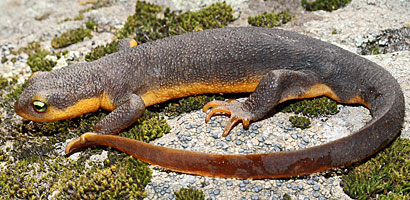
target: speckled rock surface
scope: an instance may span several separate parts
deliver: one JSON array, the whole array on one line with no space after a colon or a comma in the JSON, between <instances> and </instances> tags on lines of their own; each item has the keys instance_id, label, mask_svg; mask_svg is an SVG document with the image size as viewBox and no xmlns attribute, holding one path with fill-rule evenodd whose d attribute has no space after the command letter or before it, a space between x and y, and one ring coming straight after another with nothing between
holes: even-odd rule
<instances>
[{"instance_id":1,"label":"speckled rock surface","mask_svg":"<svg viewBox=\"0 0 410 200\"><path fill-rule=\"evenodd\" d=\"M299 149L321 144L347 135L363 126L370 118L369 112L362 107L339 106L340 112L332 116L313 119L311 127L304 130L292 128L288 120L289 114L279 113L267 119L253 123L249 131L244 131L239 124L227 138L221 137L225 117L215 117L206 125L204 121L204 113L197 111L166 119L172 128L172 132L152 143L168 147L215 153L258 153ZM375 34L385 29L396 29L410 26L410 2L406 0L353 0L347 7L331 12L320 11L312 12L303 11L296 0L265 1L261 0L242 0L238 1L225 1L234 7L238 19L229 26L247 26L247 17L267 11L289 10L295 14L297 19L287 24L283 28L309 35L334 44L353 52L358 52L357 41L371 34ZM86 8L78 1L41 0L37 1L21 0L1 0L0 8L0 57L12 58L10 51L24 46L33 41L41 41L43 47L49 49L51 39L64 31L81 26L88 20L94 20L102 26L92 39L67 47L66 49L84 55L93 47L111 41L113 34L109 27L121 27L128 15L134 12L135 1L113 1L112 5L85 13L83 21L71 21L60 23L63 19L76 17L79 10ZM152 165L153 173L152 183L147 186L146 191L148 195L147 199L171 199L175 197L173 193L182 187L193 186L204 191L207 199L281 199L287 194L293 199L350 199L343 191L339 184L340 180L339 175L343 168L290 179L248 180L226 179L203 177L172 172ZM363 56L386 68L399 82L405 95L406 105L406 114L401 137L410 138L410 65L410 51L398 51L386 54ZM14 63L9 61L0 64L0 72L2 76L9 77L15 75L26 77L31 73L26 63L27 55L19 54ZM209 0L183 1L179 0L148 0L151 2L170 7L175 10L197 10L216 1ZM48 13L49 17L41 21L34 19ZM96 156L95 160L102 160Z\"/></svg>"}]
</instances>

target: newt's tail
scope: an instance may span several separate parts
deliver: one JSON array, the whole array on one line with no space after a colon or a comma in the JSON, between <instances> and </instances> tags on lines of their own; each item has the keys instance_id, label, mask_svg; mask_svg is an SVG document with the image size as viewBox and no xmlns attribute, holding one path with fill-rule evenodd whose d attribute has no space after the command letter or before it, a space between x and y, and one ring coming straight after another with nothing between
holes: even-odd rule
<instances>
[{"instance_id":1,"label":"newt's tail","mask_svg":"<svg viewBox=\"0 0 410 200\"><path fill-rule=\"evenodd\" d=\"M233 178L272 178L287 177L312 173L328 169L347 165L365 158L373 154L393 140L399 133L404 116L404 98L400 88L390 88L389 94L384 98L380 98L374 102L370 102L373 119L358 131L344 138L321 145L301 150L285 152L278 152L262 154L240 154L232 155L212 154L167 148L113 135L99 135L91 133L84 134L79 138L68 145L66 149L66 153L70 153L79 147L94 145L99 145L110 146L133 156L148 163L156 165L175 171L206 176ZM399 87L396 81L393 87Z\"/></svg>"}]
</instances>

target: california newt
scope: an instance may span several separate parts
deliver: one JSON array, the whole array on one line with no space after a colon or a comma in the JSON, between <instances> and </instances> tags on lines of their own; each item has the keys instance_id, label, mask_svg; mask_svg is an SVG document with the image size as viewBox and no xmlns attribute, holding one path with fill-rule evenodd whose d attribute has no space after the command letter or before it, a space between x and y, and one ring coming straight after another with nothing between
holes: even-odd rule
<instances>
[{"instance_id":1,"label":"california newt","mask_svg":"<svg viewBox=\"0 0 410 200\"><path fill-rule=\"evenodd\" d=\"M92 62L74 64L64 68L47 72L35 73L30 79L29 83L15 104L15 111L21 116L30 120L42 122L72 118L101 108L113 111L94 126L93 133L86 133L69 143L65 151L68 154L82 147L97 145L111 146L149 163L180 172L220 177L256 178L284 177L310 173L346 165L363 159L378 151L391 141L400 131L404 116L404 98L399 85L392 75L376 64L362 57L320 40L285 30L252 27L207 30L170 37L139 45L131 48L120 45L122 50ZM372 119L358 131L346 137L318 146L296 151L243 155L221 155L173 149L115 136L118 132L132 124L143 114L145 107L172 99L196 94L213 93L240 93L252 92L244 103L237 102L213 101L204 106L204 111L209 110L206 120L217 113L230 115L223 133L225 137L237 123L242 123L246 129L252 121L261 120L278 104L287 100L327 96L341 103L348 104L362 104L371 111Z\"/></svg>"}]
</instances>

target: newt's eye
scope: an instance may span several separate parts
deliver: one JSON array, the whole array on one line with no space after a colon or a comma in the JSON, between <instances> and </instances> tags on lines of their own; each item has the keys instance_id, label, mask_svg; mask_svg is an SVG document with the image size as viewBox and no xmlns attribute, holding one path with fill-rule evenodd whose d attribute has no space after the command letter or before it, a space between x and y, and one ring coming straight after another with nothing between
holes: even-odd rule
<instances>
[{"instance_id":1,"label":"newt's eye","mask_svg":"<svg viewBox=\"0 0 410 200\"><path fill-rule=\"evenodd\" d=\"M45 103L41 101L35 100L34 102L33 100L33 104L32 102L34 108L36 111L41 113L46 111L47 110L47 106L46 103Z\"/></svg>"}]
</instances>

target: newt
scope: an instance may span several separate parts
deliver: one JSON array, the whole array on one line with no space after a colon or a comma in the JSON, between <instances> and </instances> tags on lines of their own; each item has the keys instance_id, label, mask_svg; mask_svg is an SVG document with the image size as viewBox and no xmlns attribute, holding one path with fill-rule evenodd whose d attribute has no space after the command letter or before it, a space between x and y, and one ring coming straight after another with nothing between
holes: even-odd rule
<instances>
[{"instance_id":1,"label":"newt","mask_svg":"<svg viewBox=\"0 0 410 200\"><path fill-rule=\"evenodd\" d=\"M83 147L98 145L111 146L146 162L179 172L207 176L237 178L275 178L302 175L347 165L361 160L375 153L392 141L399 134L404 118L404 97L399 85L390 73L378 65L360 56L328 43L300 34L279 29L247 27L207 30L174 36L135 46L120 45L121 50L92 62L74 64L61 69L33 74L27 86L15 104L15 111L24 118L35 121L42 122L71 118L102 108L112 112L95 125L92 132L85 133L67 145L65 152L69 154ZM212 101L204 106L203 111L208 111L206 121L216 114L225 114L230 116L223 131L225 137L235 125L242 123L244 128L248 128L250 123L264 118L279 104L288 100L326 96L344 104L359 104L369 108L372 118L364 127L346 137L324 144L301 150L260 154L242 154L226 155L188 151L162 147L114 135L134 123L143 113L146 107L172 99L198 94L213 93L251 93L246 102L230 101Z\"/></svg>"}]
</instances>

